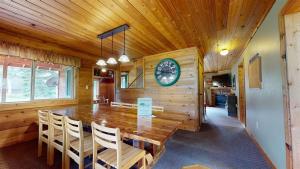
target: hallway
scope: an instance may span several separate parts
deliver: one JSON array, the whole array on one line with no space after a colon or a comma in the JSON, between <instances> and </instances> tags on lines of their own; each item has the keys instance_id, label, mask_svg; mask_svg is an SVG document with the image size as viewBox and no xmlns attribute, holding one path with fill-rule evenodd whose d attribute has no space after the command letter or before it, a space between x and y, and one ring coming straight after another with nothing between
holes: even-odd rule
<instances>
[{"instance_id":1,"label":"hallway","mask_svg":"<svg viewBox=\"0 0 300 169\"><path fill-rule=\"evenodd\" d=\"M199 133L188 132L180 130L170 139L166 145L166 151L155 167L155 169L178 169L186 165L199 164L204 165L213 169L265 169L270 168L254 143L249 137L239 121L236 119L227 116L227 112L223 109L219 108L207 108L207 114L206 123L204 123Z\"/></svg>"}]
</instances>

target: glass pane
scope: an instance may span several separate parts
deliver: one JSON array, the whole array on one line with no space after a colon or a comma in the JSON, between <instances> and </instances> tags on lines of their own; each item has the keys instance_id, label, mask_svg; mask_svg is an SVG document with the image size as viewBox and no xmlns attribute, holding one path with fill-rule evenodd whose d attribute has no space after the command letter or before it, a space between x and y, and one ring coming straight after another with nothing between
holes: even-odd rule
<instances>
[{"instance_id":1,"label":"glass pane","mask_svg":"<svg viewBox=\"0 0 300 169\"><path fill-rule=\"evenodd\" d=\"M22 59L11 57L7 57L5 60L8 66L7 69L7 74L6 95L6 102L7 102L30 101L31 97L31 83L32 61L24 59Z\"/></svg>"},{"instance_id":2,"label":"glass pane","mask_svg":"<svg viewBox=\"0 0 300 169\"><path fill-rule=\"evenodd\" d=\"M99 80L94 80L93 83L93 99L96 100L98 98L99 94Z\"/></svg>"},{"instance_id":3,"label":"glass pane","mask_svg":"<svg viewBox=\"0 0 300 169\"><path fill-rule=\"evenodd\" d=\"M60 65L59 82L59 98L73 98L74 80L74 74L73 67Z\"/></svg>"},{"instance_id":4,"label":"glass pane","mask_svg":"<svg viewBox=\"0 0 300 169\"><path fill-rule=\"evenodd\" d=\"M38 64L35 71L35 99L49 99L58 98L58 85L59 71L55 69L51 69L51 67L46 65L41 66L41 64Z\"/></svg>"},{"instance_id":5,"label":"glass pane","mask_svg":"<svg viewBox=\"0 0 300 169\"><path fill-rule=\"evenodd\" d=\"M73 68L69 66L65 66L57 64L46 63L40 62L36 62L35 81L35 99L45 99L66 98L72 98L73 96Z\"/></svg>"}]
</instances>

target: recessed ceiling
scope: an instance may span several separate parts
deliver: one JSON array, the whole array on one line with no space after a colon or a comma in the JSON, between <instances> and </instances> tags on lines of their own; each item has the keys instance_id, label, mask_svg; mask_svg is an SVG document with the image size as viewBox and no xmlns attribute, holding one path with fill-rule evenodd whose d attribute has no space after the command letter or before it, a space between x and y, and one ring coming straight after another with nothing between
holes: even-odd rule
<instances>
[{"instance_id":1,"label":"recessed ceiling","mask_svg":"<svg viewBox=\"0 0 300 169\"><path fill-rule=\"evenodd\" d=\"M205 72L212 72L226 70L234 63L255 31L257 27L273 4L275 0L55 0L2 0L0 3L0 32L8 32L21 34L49 42L77 51L85 53L93 58L98 59L100 54L100 41L95 37L99 34L126 23L131 27L126 33L127 53L132 59L154 54L188 47L197 46L205 57ZM123 34L115 36L115 56L120 55L123 50ZM111 40L107 39L103 44L105 49L104 56L109 58L110 54ZM218 53L225 48L229 50L228 56L222 56Z\"/></svg>"}]
</instances>

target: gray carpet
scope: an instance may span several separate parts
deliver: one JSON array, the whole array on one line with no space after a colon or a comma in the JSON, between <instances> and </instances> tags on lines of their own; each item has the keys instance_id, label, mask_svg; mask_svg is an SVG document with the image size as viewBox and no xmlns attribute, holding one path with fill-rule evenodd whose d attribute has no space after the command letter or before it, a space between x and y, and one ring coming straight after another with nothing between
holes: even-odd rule
<instances>
[{"instance_id":1,"label":"gray carpet","mask_svg":"<svg viewBox=\"0 0 300 169\"><path fill-rule=\"evenodd\" d=\"M154 167L156 169L180 169L182 166L196 164L201 164L214 169L267 169L271 168L260 153L256 146L236 119L227 116L224 109L216 108L209 108L207 112L207 119L205 124L201 127L201 131L197 133L179 130L175 134L166 144L166 151L165 153Z\"/></svg>"}]
</instances>

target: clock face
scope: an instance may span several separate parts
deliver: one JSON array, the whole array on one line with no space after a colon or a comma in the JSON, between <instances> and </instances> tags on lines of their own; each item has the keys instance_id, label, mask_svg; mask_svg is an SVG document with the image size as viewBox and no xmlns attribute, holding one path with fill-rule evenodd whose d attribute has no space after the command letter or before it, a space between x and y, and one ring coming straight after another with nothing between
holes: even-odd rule
<instances>
[{"instance_id":1,"label":"clock face","mask_svg":"<svg viewBox=\"0 0 300 169\"><path fill-rule=\"evenodd\" d=\"M159 62L155 69L155 77L157 82L162 86L170 86L176 83L180 76L180 67L178 63L173 59L169 58L165 59L164 59Z\"/></svg>"}]
</instances>

